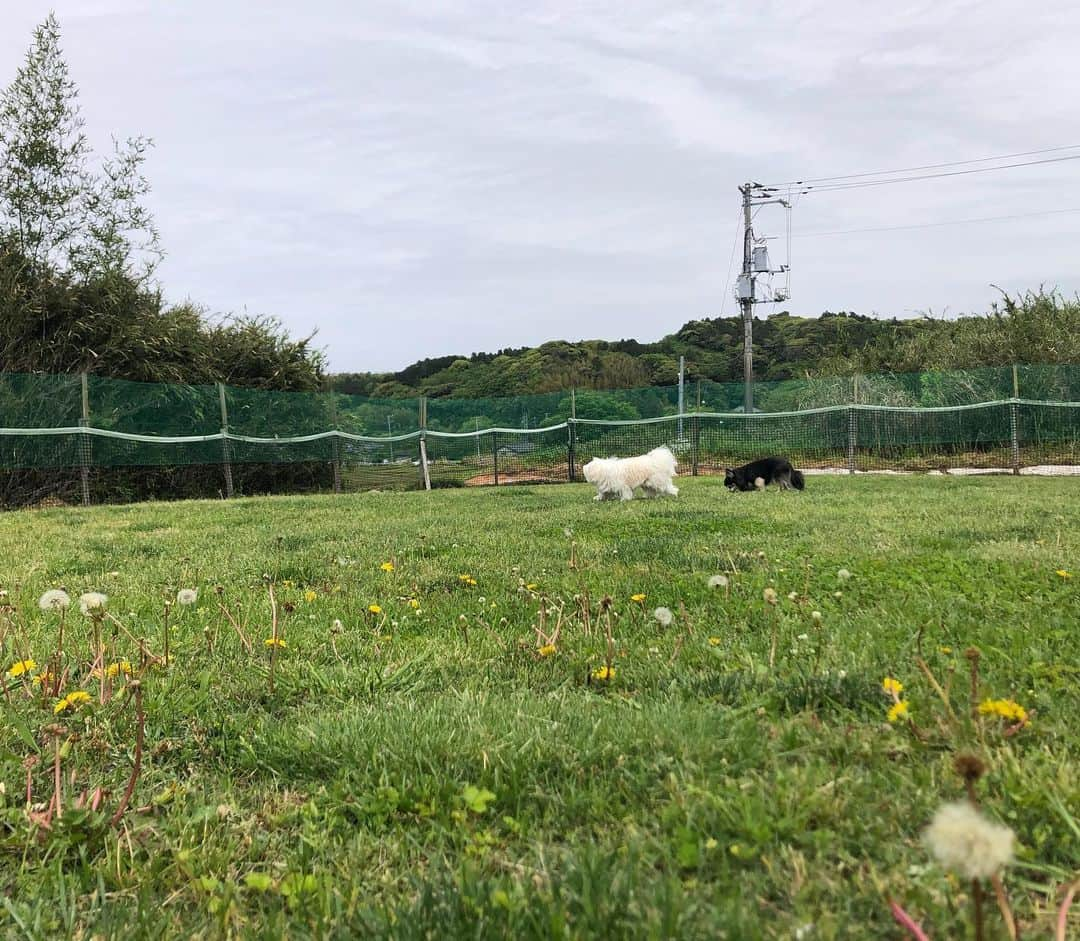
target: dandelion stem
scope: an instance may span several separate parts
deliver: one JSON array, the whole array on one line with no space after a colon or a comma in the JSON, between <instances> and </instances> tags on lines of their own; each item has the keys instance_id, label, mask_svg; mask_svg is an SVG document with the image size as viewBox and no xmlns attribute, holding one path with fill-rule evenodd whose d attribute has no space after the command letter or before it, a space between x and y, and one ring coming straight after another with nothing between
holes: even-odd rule
<instances>
[{"instance_id":1,"label":"dandelion stem","mask_svg":"<svg viewBox=\"0 0 1080 941\"><path fill-rule=\"evenodd\" d=\"M934 676L925 660L920 655L916 659L917 665L926 677L931 686L941 699L951 719L956 723L958 720L947 693Z\"/></svg>"},{"instance_id":2,"label":"dandelion stem","mask_svg":"<svg viewBox=\"0 0 1080 941\"><path fill-rule=\"evenodd\" d=\"M251 641L248 639L240 625L235 619L227 608L219 601L218 606L236 632L242 643L246 652L250 654L253 648Z\"/></svg>"},{"instance_id":3,"label":"dandelion stem","mask_svg":"<svg viewBox=\"0 0 1080 941\"><path fill-rule=\"evenodd\" d=\"M769 666L771 670L774 666L775 658L778 642L778 617L774 608L772 614L770 651L769 656Z\"/></svg>"},{"instance_id":4,"label":"dandelion stem","mask_svg":"<svg viewBox=\"0 0 1080 941\"><path fill-rule=\"evenodd\" d=\"M170 605L167 601L164 606L163 627L163 637L164 659L165 665L168 666L169 662L169 623Z\"/></svg>"},{"instance_id":5,"label":"dandelion stem","mask_svg":"<svg viewBox=\"0 0 1080 941\"><path fill-rule=\"evenodd\" d=\"M117 826L124 814L132 796L141 768L144 741L145 723L145 714L143 708L141 682L137 680L131 684L135 699L137 723L135 751L134 760L131 774L120 802L109 822L111 826Z\"/></svg>"},{"instance_id":6,"label":"dandelion stem","mask_svg":"<svg viewBox=\"0 0 1080 941\"><path fill-rule=\"evenodd\" d=\"M271 634L272 638L270 670L269 675L269 693L273 696L275 681L275 671L278 647L278 618L276 600L272 581L268 586L272 620L272 630Z\"/></svg>"},{"instance_id":7,"label":"dandelion stem","mask_svg":"<svg viewBox=\"0 0 1080 941\"><path fill-rule=\"evenodd\" d=\"M1080 890L1080 880L1077 880L1068 888L1057 916L1055 932L1055 941L1067 941L1066 935L1068 912L1074 898L1078 890Z\"/></svg>"},{"instance_id":8,"label":"dandelion stem","mask_svg":"<svg viewBox=\"0 0 1080 941\"><path fill-rule=\"evenodd\" d=\"M971 712L973 719L978 720L979 688L979 661L981 654L977 647L969 647L965 653L970 665L970 700Z\"/></svg>"},{"instance_id":9,"label":"dandelion stem","mask_svg":"<svg viewBox=\"0 0 1080 941\"><path fill-rule=\"evenodd\" d=\"M1011 941L1019 941L1020 936L1018 923L1012 910L1002 881L999 874L994 874L991 878L991 882L995 895L997 903Z\"/></svg>"},{"instance_id":10,"label":"dandelion stem","mask_svg":"<svg viewBox=\"0 0 1080 941\"><path fill-rule=\"evenodd\" d=\"M917 941L929 941L928 937L919 925L896 901L890 900L890 910L895 920Z\"/></svg>"},{"instance_id":11,"label":"dandelion stem","mask_svg":"<svg viewBox=\"0 0 1080 941\"><path fill-rule=\"evenodd\" d=\"M973 912L975 941L984 941L985 935L983 905L983 892L981 884L978 879L972 879Z\"/></svg>"},{"instance_id":12,"label":"dandelion stem","mask_svg":"<svg viewBox=\"0 0 1080 941\"><path fill-rule=\"evenodd\" d=\"M59 737L54 739L55 754L54 752L54 795L56 810L56 816L58 820L62 817L62 786L61 763L61 748Z\"/></svg>"},{"instance_id":13,"label":"dandelion stem","mask_svg":"<svg viewBox=\"0 0 1080 941\"><path fill-rule=\"evenodd\" d=\"M605 612L606 653L605 660L608 678L612 676L612 662L614 655L614 646L612 629L611 624L611 610L609 606Z\"/></svg>"}]
</instances>

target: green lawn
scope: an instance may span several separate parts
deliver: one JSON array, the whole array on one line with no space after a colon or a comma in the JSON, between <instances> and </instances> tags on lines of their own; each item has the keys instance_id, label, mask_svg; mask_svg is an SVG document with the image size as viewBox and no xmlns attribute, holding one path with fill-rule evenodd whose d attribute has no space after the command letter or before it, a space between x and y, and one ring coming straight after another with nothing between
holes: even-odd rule
<instances>
[{"instance_id":1,"label":"green lawn","mask_svg":"<svg viewBox=\"0 0 1080 941\"><path fill-rule=\"evenodd\" d=\"M938 804L964 794L952 760L960 750L981 755L989 770L975 786L987 814L1016 830L1017 853L1003 880L1027 938L1050 937L1063 890L1080 864L1080 665L1080 479L843 478L811 478L804 494L728 494L717 479L682 480L679 499L596 504L584 485L264 499L51 510L0 516L0 635L6 667L32 657L40 673L57 650L60 618L37 607L45 589L106 592L108 615L97 628L74 605L66 614L59 689L6 675L0 748L0 935L14 937L729 937L902 937L887 908L894 897L940 940L970 931L971 887L937 867L920 836ZM978 699L1015 699L1031 721L1008 736L1004 719L971 716L968 646L980 649ZM914 724L887 722L886 675L901 680ZM169 612L171 662L163 664L163 604L182 588L198 588L198 602ZM146 726L140 770L126 811L110 826L132 775L140 699ZM97 642L107 664L131 661L133 675L91 676ZM53 713L59 697L83 689L92 701ZM278 600L280 648L271 647L270 586ZM988 937L1006 937L994 901L987 903ZM591 679L608 665L607 624L611 624L613 679ZM919 649L956 718L918 665ZM49 812L59 768L63 815ZM668 627L652 615L658 605L674 612ZM706 584L718 572L730 577L729 589ZM537 652L559 627L552 654Z\"/></svg>"}]
</instances>

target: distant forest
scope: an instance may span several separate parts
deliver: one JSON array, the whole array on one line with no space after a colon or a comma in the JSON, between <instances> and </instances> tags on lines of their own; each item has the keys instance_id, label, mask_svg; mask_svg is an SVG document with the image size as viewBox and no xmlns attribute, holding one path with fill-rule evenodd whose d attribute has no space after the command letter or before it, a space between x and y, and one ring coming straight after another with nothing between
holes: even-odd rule
<instances>
[{"instance_id":1,"label":"distant forest","mask_svg":"<svg viewBox=\"0 0 1080 941\"><path fill-rule=\"evenodd\" d=\"M1014 363L1080 363L1080 300L1042 289L1017 296L1003 295L986 316L967 316L949 320L932 318L886 319L844 312L804 318L785 312L754 321L755 378L762 381L840 376L855 373L906 372L1008 365ZM344 373L328 376L331 387L339 392L385 398L418 396L472 398L511 396L573 389L623 389L676 384L680 354L686 358L687 379L732 382L742 380L742 322L736 317L692 321L655 343L641 343L635 340L566 342L554 341L538 346L421 360L396 373Z\"/></svg>"}]
</instances>

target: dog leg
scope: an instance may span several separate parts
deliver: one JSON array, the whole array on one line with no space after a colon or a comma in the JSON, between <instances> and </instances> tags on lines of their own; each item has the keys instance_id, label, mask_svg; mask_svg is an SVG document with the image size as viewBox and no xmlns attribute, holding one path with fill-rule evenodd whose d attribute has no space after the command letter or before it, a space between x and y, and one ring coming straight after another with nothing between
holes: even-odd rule
<instances>
[{"instance_id":1,"label":"dog leg","mask_svg":"<svg viewBox=\"0 0 1080 941\"><path fill-rule=\"evenodd\" d=\"M621 501L625 502L633 499L634 494L632 488L624 484L619 491Z\"/></svg>"}]
</instances>

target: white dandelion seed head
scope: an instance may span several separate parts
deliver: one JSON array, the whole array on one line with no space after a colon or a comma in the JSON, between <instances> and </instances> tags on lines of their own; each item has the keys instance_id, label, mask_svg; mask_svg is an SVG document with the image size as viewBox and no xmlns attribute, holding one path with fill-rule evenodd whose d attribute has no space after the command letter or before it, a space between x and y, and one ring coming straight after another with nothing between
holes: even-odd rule
<instances>
[{"instance_id":1,"label":"white dandelion seed head","mask_svg":"<svg viewBox=\"0 0 1080 941\"><path fill-rule=\"evenodd\" d=\"M805 641L809 639L809 634L804 633L797 635L797 641Z\"/></svg>"},{"instance_id":2,"label":"white dandelion seed head","mask_svg":"<svg viewBox=\"0 0 1080 941\"><path fill-rule=\"evenodd\" d=\"M812 621L818 624L822 623L823 617L820 611L815 610L811 612L811 617Z\"/></svg>"},{"instance_id":3,"label":"white dandelion seed head","mask_svg":"<svg viewBox=\"0 0 1080 941\"><path fill-rule=\"evenodd\" d=\"M343 630L343 625L341 619L334 619L332 623L332 632L337 633L341 633Z\"/></svg>"},{"instance_id":4,"label":"white dandelion seed head","mask_svg":"<svg viewBox=\"0 0 1080 941\"><path fill-rule=\"evenodd\" d=\"M765 602L771 605L776 605L778 601L778 595L774 588L766 587L763 591L762 595Z\"/></svg>"},{"instance_id":5,"label":"white dandelion seed head","mask_svg":"<svg viewBox=\"0 0 1080 941\"><path fill-rule=\"evenodd\" d=\"M842 591L836 591L833 593L833 597L837 599L841 599L843 595Z\"/></svg>"},{"instance_id":6,"label":"white dandelion seed head","mask_svg":"<svg viewBox=\"0 0 1080 941\"><path fill-rule=\"evenodd\" d=\"M97 592L88 592L81 595L79 599L80 610L84 616L93 613L99 613L104 611L108 599L105 594Z\"/></svg>"},{"instance_id":7,"label":"white dandelion seed head","mask_svg":"<svg viewBox=\"0 0 1080 941\"><path fill-rule=\"evenodd\" d=\"M788 600L793 602L798 599L798 591L791 591L788 595Z\"/></svg>"},{"instance_id":8,"label":"white dandelion seed head","mask_svg":"<svg viewBox=\"0 0 1080 941\"><path fill-rule=\"evenodd\" d=\"M852 574L848 569L842 568L837 571L837 576L840 580L845 581L849 580L852 576Z\"/></svg>"},{"instance_id":9,"label":"white dandelion seed head","mask_svg":"<svg viewBox=\"0 0 1080 941\"><path fill-rule=\"evenodd\" d=\"M44 611L63 610L70 606L71 600L68 594L63 589L52 589L43 593L40 598L38 603L40 609Z\"/></svg>"},{"instance_id":10,"label":"white dandelion seed head","mask_svg":"<svg viewBox=\"0 0 1080 941\"><path fill-rule=\"evenodd\" d=\"M718 574L710 577L707 583L709 588L713 589L722 588L726 588L729 584L729 580L727 576L722 574Z\"/></svg>"},{"instance_id":11,"label":"white dandelion seed head","mask_svg":"<svg viewBox=\"0 0 1080 941\"><path fill-rule=\"evenodd\" d=\"M198 595L198 590L186 588L178 591L176 600L179 605L184 606L192 605L197 601Z\"/></svg>"},{"instance_id":12,"label":"white dandelion seed head","mask_svg":"<svg viewBox=\"0 0 1080 941\"><path fill-rule=\"evenodd\" d=\"M668 607L657 607L653 613L653 617L661 626L666 627L672 623L673 619L673 613Z\"/></svg>"},{"instance_id":13,"label":"white dandelion seed head","mask_svg":"<svg viewBox=\"0 0 1080 941\"><path fill-rule=\"evenodd\" d=\"M1015 836L1010 828L990 821L967 801L942 804L924 834L924 839L931 852L943 867L971 879L983 879L991 877L1011 860Z\"/></svg>"},{"instance_id":14,"label":"white dandelion seed head","mask_svg":"<svg viewBox=\"0 0 1080 941\"><path fill-rule=\"evenodd\" d=\"M570 527L566 527L563 531L566 538L573 538L573 531Z\"/></svg>"}]
</instances>

